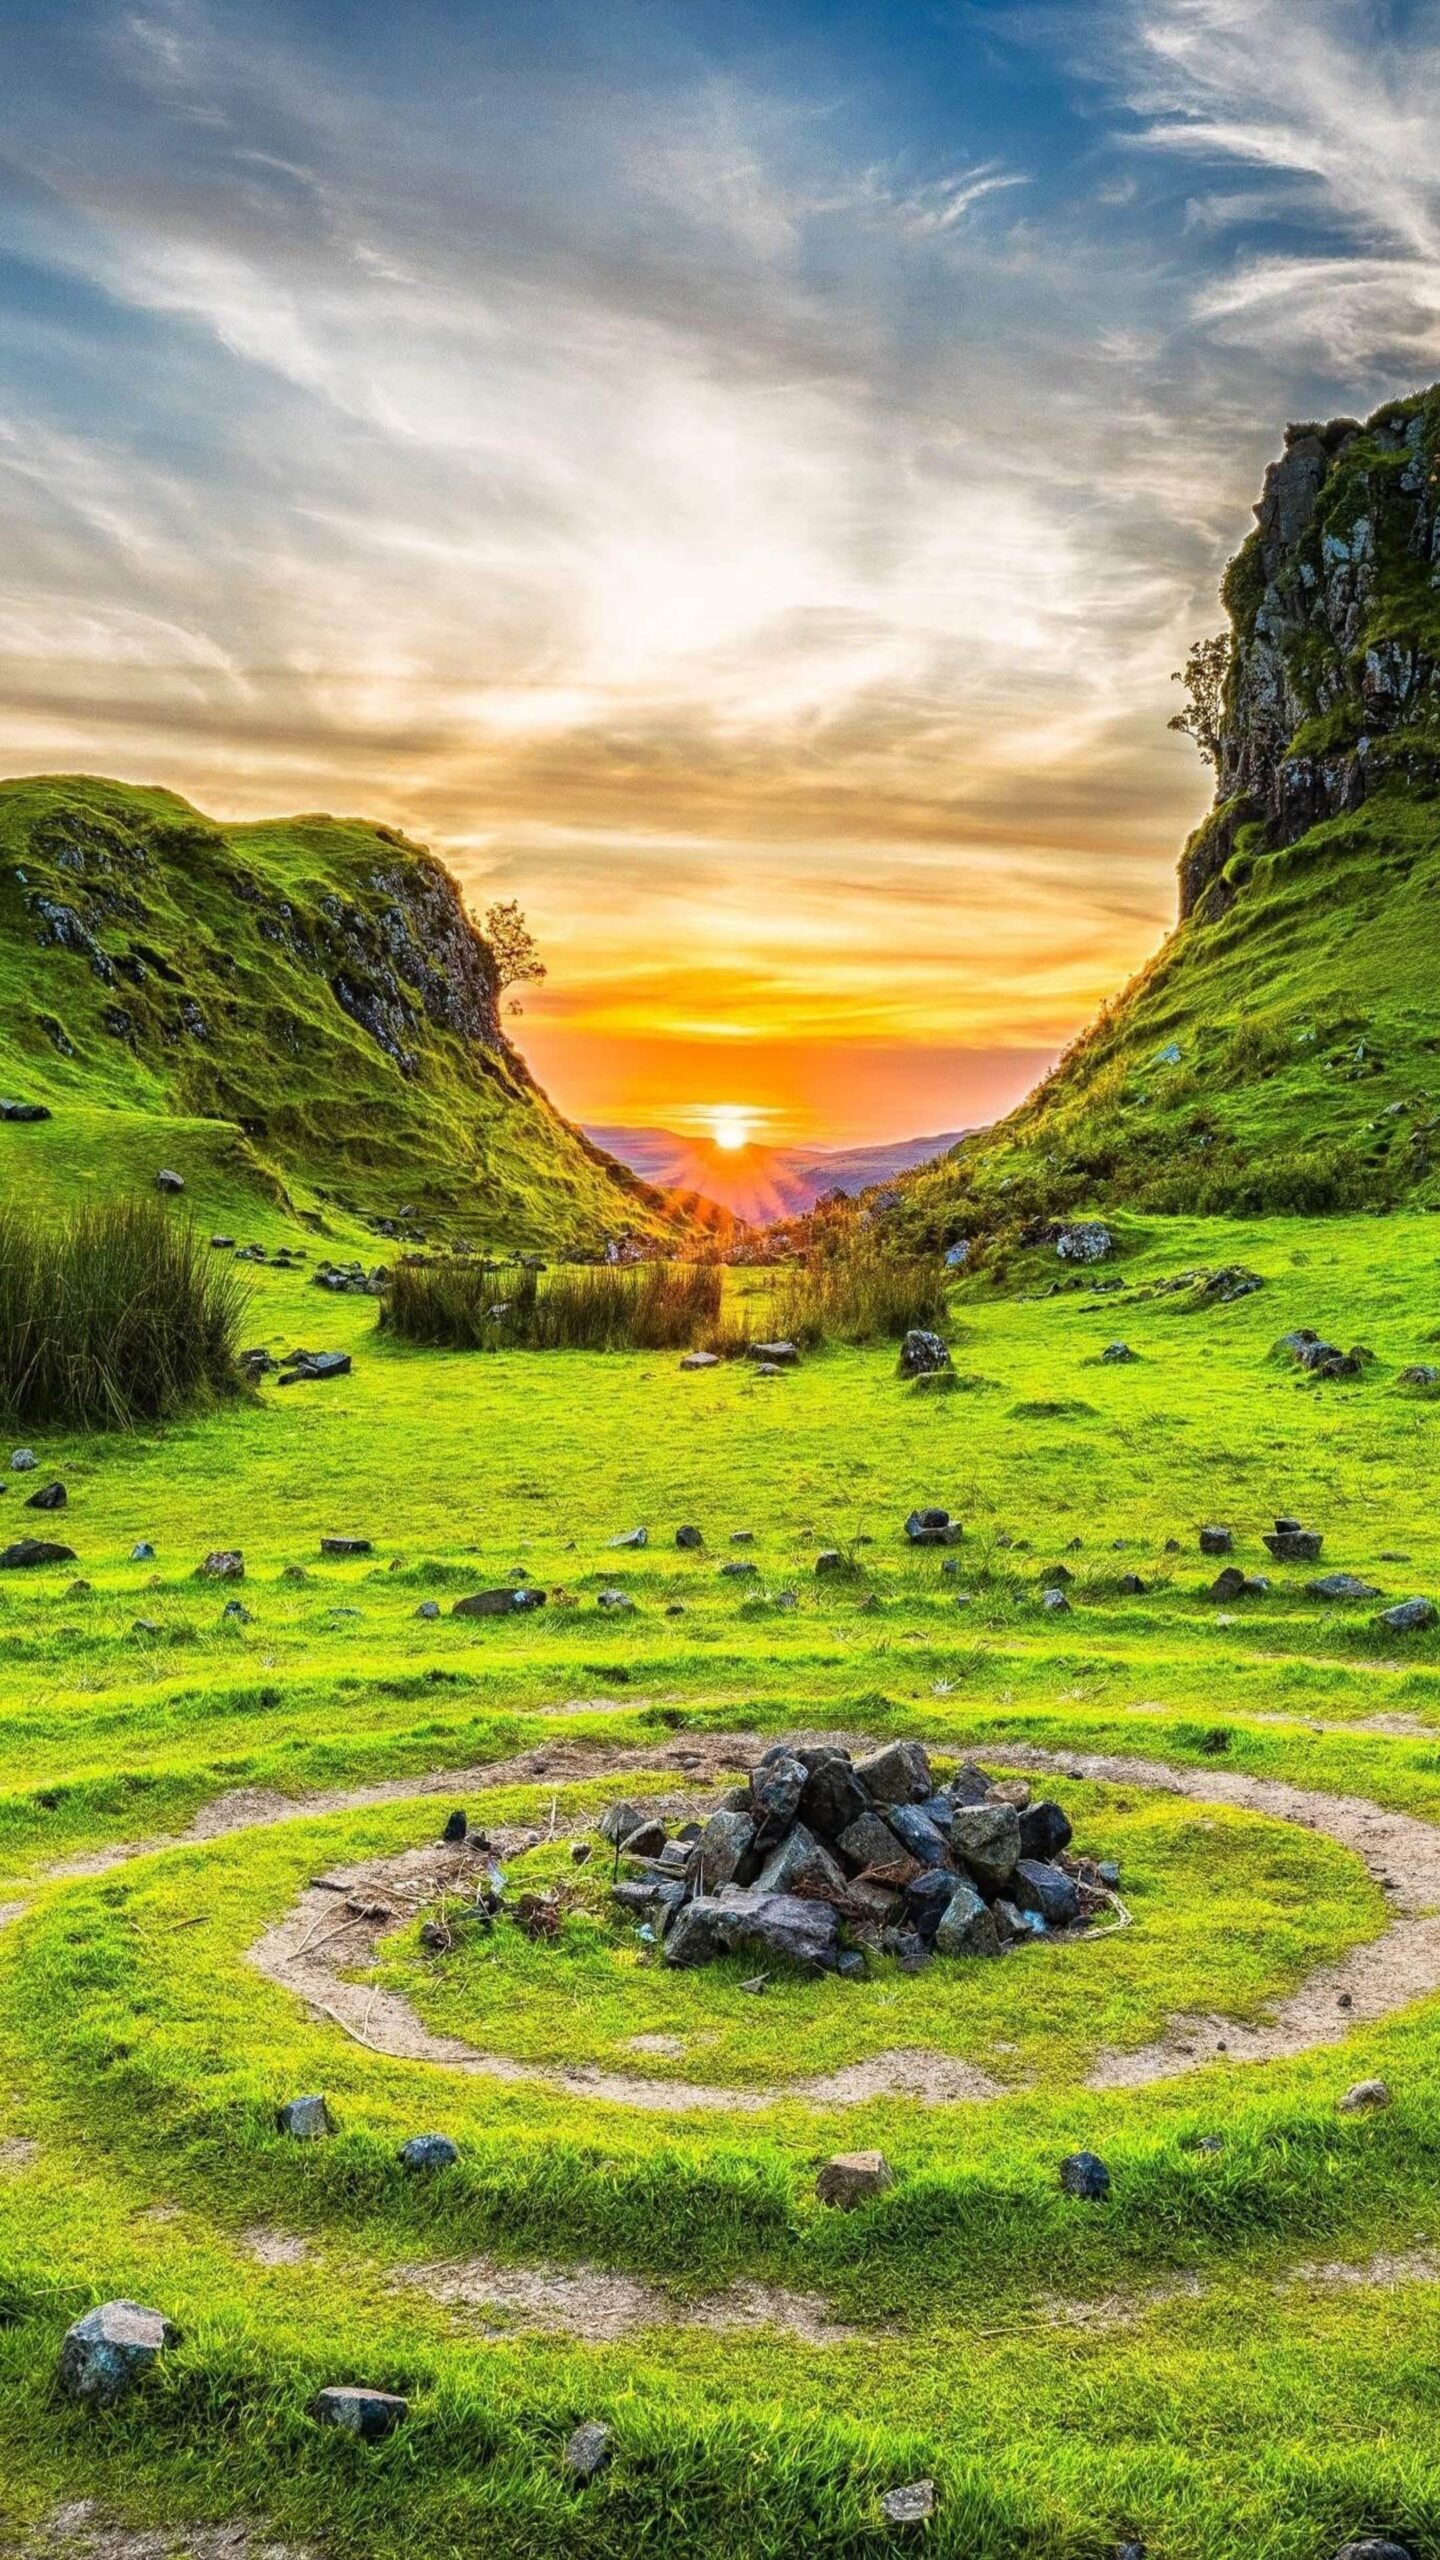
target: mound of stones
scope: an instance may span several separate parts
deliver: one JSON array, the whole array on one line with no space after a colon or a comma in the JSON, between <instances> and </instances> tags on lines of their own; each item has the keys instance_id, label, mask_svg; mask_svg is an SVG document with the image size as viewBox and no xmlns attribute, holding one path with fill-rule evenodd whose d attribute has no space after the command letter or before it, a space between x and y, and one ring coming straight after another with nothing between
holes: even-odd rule
<instances>
[{"instance_id":1,"label":"mound of stones","mask_svg":"<svg viewBox=\"0 0 1440 2560\"><path fill-rule=\"evenodd\" d=\"M1081 1929L1111 1904L1116 1872L1069 1853L1072 1825L1057 1802L1033 1802L1025 1781L996 1779L968 1764L941 1785L921 1744L896 1740L858 1759L837 1746L776 1744L706 1823L686 1823L672 1840L663 1822L627 1801L607 1807L599 1829L616 1851L615 1901L660 1940L666 1965L690 1968L727 1955L858 1977L870 1956L892 1956L913 1971L937 1956L994 1956L1048 1934Z\"/></svg>"}]
</instances>

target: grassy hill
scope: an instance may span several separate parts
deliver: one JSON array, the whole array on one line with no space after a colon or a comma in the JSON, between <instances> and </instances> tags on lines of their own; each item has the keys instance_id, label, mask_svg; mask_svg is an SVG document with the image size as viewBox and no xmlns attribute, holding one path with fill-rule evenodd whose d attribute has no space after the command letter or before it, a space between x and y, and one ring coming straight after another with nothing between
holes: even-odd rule
<instances>
[{"instance_id":1,"label":"grassy hill","mask_svg":"<svg viewBox=\"0 0 1440 2560\"><path fill-rule=\"evenodd\" d=\"M624 1229L659 1230L658 1199L557 1115L503 1034L493 960L441 863L388 828L322 817L220 826L171 793L73 776L0 783L0 1094L49 1106L52 1123L3 1128L0 1190L64 1197L113 1183L148 1182L166 1164L197 1182L207 1206L316 1203L367 1217L414 1215L490 1243L593 1246Z\"/></svg>"},{"instance_id":2,"label":"grassy hill","mask_svg":"<svg viewBox=\"0 0 1440 2560\"><path fill-rule=\"evenodd\" d=\"M1180 866L1181 920L1158 954L1015 1114L907 1182L904 1220L947 1239L1020 1217L1120 1202L1169 1213L1252 1214L1440 1204L1440 1005L1434 973L1440 844L1440 589L1437 585L1440 389L1372 418L1292 428L1223 590L1231 627L1214 809L1186 847Z\"/></svg>"}]
</instances>

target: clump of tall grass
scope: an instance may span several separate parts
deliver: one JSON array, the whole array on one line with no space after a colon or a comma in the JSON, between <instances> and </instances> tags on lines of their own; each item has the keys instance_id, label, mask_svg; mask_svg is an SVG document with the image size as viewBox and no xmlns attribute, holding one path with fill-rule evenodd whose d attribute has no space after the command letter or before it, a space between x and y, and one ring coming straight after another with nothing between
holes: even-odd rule
<instances>
[{"instance_id":1,"label":"clump of tall grass","mask_svg":"<svg viewBox=\"0 0 1440 2560\"><path fill-rule=\"evenodd\" d=\"M89 1207L60 1222L36 1221L11 1206L0 1210L0 1410L15 1424L103 1430L163 1419L202 1399L237 1388L236 1350L250 1293L231 1265L215 1262L193 1225L168 1213L160 1202L140 1199Z\"/></svg>"},{"instance_id":2,"label":"clump of tall grass","mask_svg":"<svg viewBox=\"0 0 1440 2560\"><path fill-rule=\"evenodd\" d=\"M717 1263L652 1262L633 1266L565 1268L542 1276L529 1268L501 1274L463 1258L442 1258L426 1263L402 1263L392 1272L380 1321L408 1342L429 1347L482 1350L523 1349L653 1350L707 1348L732 1353L745 1348L745 1327L724 1312L724 1269Z\"/></svg>"},{"instance_id":3,"label":"clump of tall grass","mask_svg":"<svg viewBox=\"0 0 1440 2560\"><path fill-rule=\"evenodd\" d=\"M890 1254L867 1240L857 1240L830 1254L812 1254L778 1280L772 1300L771 1326L776 1335L810 1347L826 1338L854 1342L899 1338L914 1327L933 1330L943 1322L946 1311L945 1274L940 1260L927 1256Z\"/></svg>"}]
</instances>

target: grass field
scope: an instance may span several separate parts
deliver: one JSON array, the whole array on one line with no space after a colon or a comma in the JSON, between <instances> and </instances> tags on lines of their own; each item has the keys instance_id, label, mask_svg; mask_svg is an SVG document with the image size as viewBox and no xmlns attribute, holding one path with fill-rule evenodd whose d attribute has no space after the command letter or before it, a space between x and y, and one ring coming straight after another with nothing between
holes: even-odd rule
<instances>
[{"instance_id":1,"label":"grass field","mask_svg":"<svg viewBox=\"0 0 1440 2560\"><path fill-rule=\"evenodd\" d=\"M82 2496L136 2525L236 2519L334 2555L877 2554L912 2546L878 2503L900 2481L937 2482L924 2548L960 2560L1098 2560L1131 2537L1165 2560L1327 2560L1347 2533L1387 2526L1427 2560L1440 2553L1434 2370L1440 2343L1440 2007L1395 1985L1294 2052L1245 2058L1327 1964L1379 1965L1405 1915L1403 1877L1352 1838L1234 1800L1242 1782L1440 1824L1440 1635L1378 1629L1385 1602L1440 1591L1435 1402L1399 1381L1440 1339L1440 1224L1420 1213L1325 1222L1122 1221L1117 1289L1046 1297L1053 1255L952 1292L956 1393L915 1392L896 1378L894 1346L822 1349L774 1380L742 1362L684 1375L674 1353L434 1353L376 1330L376 1305L255 1265L246 1342L350 1350L351 1376L257 1394L167 1428L31 1440L39 1469L3 1479L7 1537L34 1525L25 1492L59 1476L74 1564L0 1578L0 2508L14 2535ZM554 1946L503 1936L435 1959L405 1929L336 1969L355 2001L402 1994L422 2027L507 2065L508 2074L375 2052L249 1960L320 1874L432 1842L451 1800L542 1835L524 1880L548 1882L620 1787L712 1802L721 1764L798 1730L920 1735L943 1758L1052 1752L1081 1845L1118 1860L1131 1928L982 1964L741 1993L736 1973L666 1975L614 1921L594 1864ZM165 2309L182 2338L120 2410L87 2417L52 2388L64 2325L114 2295ZM203 1221L337 1258L367 1250L362 1229L293 1225L197 1138L185 1169ZM0 1131L9 1188L61 1204L104 1167L59 1123ZM403 2390L410 2419L376 2448L320 2432L304 2412L317 2386L352 2380ZM1364 1575L1383 1599L1332 1605L1305 1596L1314 1568L1269 1566L1260 1533L1286 1512L1325 1532L1323 1567ZM866 2144L885 2150L896 2185L854 2216L816 2204L817 2163ZM1272 1346L1299 1324L1375 1354L1356 1380L1306 1380ZM516 1575L548 1592L546 1608L502 1624L452 1617L454 1599ZM1214 1521L1270 1592L1218 1605L1197 1531ZM1192 2054L1134 2087L1105 2074L1182 2019L1209 2021ZM583 2492L566 2483L560 2449L586 2416L614 2426L611 2468ZM1228 1306L1154 1284L1237 1261L1265 1286ZM278 2102L324 2089L337 2134L300 2146L274 2130ZM426 2128L454 2136L460 2162L429 2181L403 2175L396 2146ZM1082 2144L1111 2165L1107 2205L1062 2196L1057 2163ZM984 2095L935 2099L903 2067L918 2052L983 2074ZM958 1551L910 1550L900 1523L926 1501L964 1518ZM1117 1753L1179 1774L1190 1792L1070 1764ZM1338 2111L1350 2083L1383 2075L1395 2102L1374 2115ZM241 1584L196 1575L216 1547L244 1550ZM728 1284L763 1317L769 1281L757 1271ZM816 2095L809 2082L856 2069L860 2096ZM374 1540L358 1562L321 1558L333 1535ZM1052 1615L1039 1595L1063 1562L1071 1608ZM816 1553L838 1545L852 1570L816 1578Z\"/></svg>"}]
</instances>

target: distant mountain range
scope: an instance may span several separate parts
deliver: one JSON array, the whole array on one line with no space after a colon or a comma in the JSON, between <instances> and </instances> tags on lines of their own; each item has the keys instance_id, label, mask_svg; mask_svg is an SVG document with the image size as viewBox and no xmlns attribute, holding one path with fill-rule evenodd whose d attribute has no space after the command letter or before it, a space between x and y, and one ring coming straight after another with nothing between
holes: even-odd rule
<instances>
[{"instance_id":1,"label":"distant mountain range","mask_svg":"<svg viewBox=\"0 0 1440 2560\"><path fill-rule=\"evenodd\" d=\"M757 1142L726 1150L711 1140L687 1138L669 1130L586 1124L583 1134L650 1184L667 1194L707 1199L758 1225L804 1213L829 1191L854 1194L942 1157L966 1133L950 1132L848 1150L773 1147Z\"/></svg>"}]
</instances>

